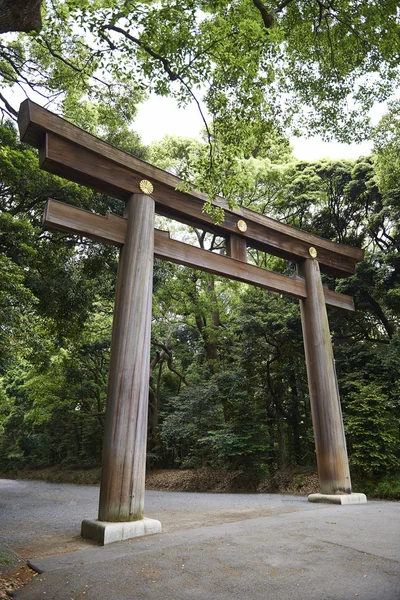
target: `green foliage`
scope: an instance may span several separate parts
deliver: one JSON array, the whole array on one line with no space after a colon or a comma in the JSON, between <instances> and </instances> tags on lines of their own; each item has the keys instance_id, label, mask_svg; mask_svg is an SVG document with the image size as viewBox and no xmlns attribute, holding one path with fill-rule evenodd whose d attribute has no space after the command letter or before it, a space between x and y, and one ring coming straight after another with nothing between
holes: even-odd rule
<instances>
[{"instance_id":1,"label":"green foliage","mask_svg":"<svg viewBox=\"0 0 400 600\"><path fill-rule=\"evenodd\" d=\"M400 476L398 473L392 475L383 477L379 482L373 489L373 493L375 497L387 499L392 500L400 500Z\"/></svg>"},{"instance_id":2,"label":"green foliage","mask_svg":"<svg viewBox=\"0 0 400 600\"><path fill-rule=\"evenodd\" d=\"M53 348L47 359L47 364L30 364L25 361L9 369L3 378L0 396L0 466L4 469L24 467L38 467L60 464L90 466L98 464L101 458L105 406L106 380L108 368L111 323L109 318L101 319L101 329L99 316L95 316L88 324L87 331L68 348ZM105 329L106 337L101 332Z\"/></svg>"},{"instance_id":3,"label":"green foliage","mask_svg":"<svg viewBox=\"0 0 400 600\"><path fill-rule=\"evenodd\" d=\"M1 145L0 149L1 199L0 222L0 306L2 318L0 328L0 374L2 378L0 399L1 463L3 467L38 466L64 462L83 464L96 463L100 460L104 414L105 390L111 327L109 298L113 298L116 268L115 251L80 240L78 254L75 239L64 235L43 233L40 223L45 200L50 196L84 207L92 205L100 212L105 212L115 205L113 201L41 172L38 168L36 154L18 143L13 127L6 125L0 128Z\"/></svg>"},{"instance_id":4,"label":"green foliage","mask_svg":"<svg viewBox=\"0 0 400 600\"><path fill-rule=\"evenodd\" d=\"M353 489L362 491L366 494L368 498L373 498L393 500L400 500L400 472L392 472L389 474L382 474L373 477L370 475L360 473L356 473L353 479Z\"/></svg>"},{"instance_id":5,"label":"green foliage","mask_svg":"<svg viewBox=\"0 0 400 600\"><path fill-rule=\"evenodd\" d=\"M161 436L168 450L172 451L177 464L188 467L210 466L252 470L261 476L268 472L267 461L270 444L265 412L249 394L250 390L246 383L245 373L238 371L227 371L216 374L206 385L199 383L181 391L178 397L169 398L161 428Z\"/></svg>"},{"instance_id":6,"label":"green foliage","mask_svg":"<svg viewBox=\"0 0 400 600\"><path fill-rule=\"evenodd\" d=\"M166 412L160 434L167 450L171 452L175 462L180 465L190 467L201 467L214 462L215 457L212 446L205 437L212 426L223 421L222 406L216 401L217 393L217 387L207 382L207 384L194 385L187 389L183 389L178 397L170 398L166 407Z\"/></svg>"},{"instance_id":7,"label":"green foliage","mask_svg":"<svg viewBox=\"0 0 400 600\"><path fill-rule=\"evenodd\" d=\"M389 195L398 191L398 175L400 171L400 161L398 151L400 144L400 121L399 117L400 103L398 101L390 103L388 113L383 117L374 132L373 138L375 143L376 169L378 177L380 189L385 195Z\"/></svg>"},{"instance_id":8,"label":"green foliage","mask_svg":"<svg viewBox=\"0 0 400 600\"><path fill-rule=\"evenodd\" d=\"M182 105L193 102L206 107L201 114L209 147L195 183L213 199L221 190L229 201L233 201L237 163L252 156L281 161L285 152L281 134L287 130L319 133L347 141L367 137L370 131L368 112L374 102L388 99L398 87L399 26L396 1L386 0L383 7L371 0L360 2L341 0L332 4L323 4L318 0L290 0L277 5L242 0L232 3L210 1L190 2L181 0L139 3L114 0L91 2L84 0L55 0L45 6L42 31L11 36L0 44L0 86L22 85L39 92L65 116L83 127L127 148L144 149L128 133L138 105L149 90L159 95L173 97ZM15 109L2 97L4 111L15 117Z\"/></svg>"},{"instance_id":9,"label":"green foliage","mask_svg":"<svg viewBox=\"0 0 400 600\"><path fill-rule=\"evenodd\" d=\"M38 171L35 153L20 144L11 125L1 126L0 297L0 461L1 467L96 464L100 461L115 279L117 267L116 250L76 237L42 231L39 224L45 200L50 196L102 214L109 210L121 214L123 204ZM149 454L155 466L213 466L250 471L260 476L288 466L314 467L314 445L298 303L277 295L157 260L154 269L153 320L149 409ZM355 275L340 281L325 277L330 286L356 297L357 313L330 312L330 323L353 470L377 483L398 468L400 368L400 275L397 189L382 184L384 163L370 158L348 161L294 162L278 127L271 129L272 142L256 152L252 128L247 151L225 163L226 185L221 179L214 191L227 190L233 201L337 242L364 246L367 252ZM207 145L190 140L169 138L149 149L151 160L189 179L202 178L209 157ZM214 235L164 222L187 241L223 253L226 242ZM249 248L249 262L291 276L296 271L293 264ZM102 133L116 135L127 150L137 142L116 124ZM85 125L101 126L96 110ZM82 124L89 107L82 107Z\"/></svg>"},{"instance_id":10,"label":"green foliage","mask_svg":"<svg viewBox=\"0 0 400 600\"><path fill-rule=\"evenodd\" d=\"M253 396L251 387L244 370L237 369L218 373L215 379L217 387L217 393L216 397L223 406L224 422L220 428L209 431L203 439L203 443L210 444L220 461L222 466L232 468L243 469L255 472L261 477L268 475L268 462L270 450L270 443L267 416L261 403Z\"/></svg>"},{"instance_id":11,"label":"green foliage","mask_svg":"<svg viewBox=\"0 0 400 600\"><path fill-rule=\"evenodd\" d=\"M346 396L346 415L345 424L350 446L350 463L357 469L366 474L383 473L395 470L400 467L400 459L397 455L399 444L399 428L400 420L396 417L395 406L377 383L360 383L356 381L351 384L354 391Z\"/></svg>"},{"instance_id":12,"label":"green foliage","mask_svg":"<svg viewBox=\"0 0 400 600\"><path fill-rule=\"evenodd\" d=\"M23 286L24 274L9 258L1 254L0 259L0 311L2 316L1 320L0 337L0 375L9 363L11 346L22 338L24 326L28 326L30 313L35 300L32 294Z\"/></svg>"}]
</instances>

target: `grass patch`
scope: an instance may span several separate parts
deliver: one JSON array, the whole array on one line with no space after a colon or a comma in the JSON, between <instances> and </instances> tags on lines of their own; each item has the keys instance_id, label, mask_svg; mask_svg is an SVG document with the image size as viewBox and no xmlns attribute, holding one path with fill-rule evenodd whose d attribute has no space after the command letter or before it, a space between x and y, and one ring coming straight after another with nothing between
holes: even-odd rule
<instances>
[{"instance_id":1,"label":"grass patch","mask_svg":"<svg viewBox=\"0 0 400 600\"><path fill-rule=\"evenodd\" d=\"M0 567L7 567L13 565L15 561L14 558L10 557L7 553L3 552L0 552Z\"/></svg>"}]
</instances>

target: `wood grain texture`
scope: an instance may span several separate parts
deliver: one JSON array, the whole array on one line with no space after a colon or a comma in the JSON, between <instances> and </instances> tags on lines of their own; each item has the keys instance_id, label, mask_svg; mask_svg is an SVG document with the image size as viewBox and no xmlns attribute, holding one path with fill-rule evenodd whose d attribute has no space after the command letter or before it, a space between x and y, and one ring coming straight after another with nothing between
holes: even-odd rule
<instances>
[{"instance_id":1,"label":"wood grain texture","mask_svg":"<svg viewBox=\"0 0 400 600\"><path fill-rule=\"evenodd\" d=\"M265 270L250 264L180 242L164 237L160 238L157 231L155 237L155 256L159 258L239 281L272 291L285 294L297 298L303 298L306 294L304 282L297 279L288 277L272 271Z\"/></svg>"},{"instance_id":2,"label":"wood grain texture","mask_svg":"<svg viewBox=\"0 0 400 600\"><path fill-rule=\"evenodd\" d=\"M321 493L328 494L351 493L351 484L346 445L337 379L330 334L318 261L310 258L303 262L299 267L300 274L306 279L307 297L300 302L303 333L311 407Z\"/></svg>"},{"instance_id":3,"label":"wood grain texture","mask_svg":"<svg viewBox=\"0 0 400 600\"><path fill-rule=\"evenodd\" d=\"M235 234L231 234L226 238L227 248L227 254L232 258L243 261L243 262L247 262L247 246L246 239L239 236Z\"/></svg>"},{"instance_id":4,"label":"wood grain texture","mask_svg":"<svg viewBox=\"0 0 400 600\"><path fill-rule=\"evenodd\" d=\"M337 292L328 288L324 286L323 290L326 304L328 306L350 311L355 312L355 308L354 299L352 296Z\"/></svg>"},{"instance_id":5,"label":"wood grain texture","mask_svg":"<svg viewBox=\"0 0 400 600\"><path fill-rule=\"evenodd\" d=\"M89 238L109 245L120 246L124 245L127 225L126 219L110 213L106 216L104 216L51 199L49 199L46 204L43 220L43 226L78 235L81 235Z\"/></svg>"},{"instance_id":6,"label":"wood grain texture","mask_svg":"<svg viewBox=\"0 0 400 600\"><path fill-rule=\"evenodd\" d=\"M206 196L195 190L183 193L176 190L177 186L182 183L180 179L109 145L30 101L21 104L19 123L22 140L41 149L41 163L43 168L51 172L125 200L133 193L139 192L138 184L142 178L150 179L154 185L154 197L158 214L176 219L222 235L232 233L244 238L250 246L290 260L298 260L309 256L308 251L310 246L317 248L319 261L326 272L338 276L345 276L354 273L356 263L363 259L363 250L331 242L289 226L244 208L231 210L224 199L218 197L215 203L225 209L225 222L217 227L206 213L201 212ZM244 219L249 227L245 234L239 234L236 227L237 219ZM45 141L47 131L50 139Z\"/></svg>"},{"instance_id":7,"label":"wood grain texture","mask_svg":"<svg viewBox=\"0 0 400 600\"><path fill-rule=\"evenodd\" d=\"M99 510L99 520L113 522L133 521L143 518L144 506L149 373L152 306L154 203L148 196L136 194L127 201L126 210L127 220L125 242L121 250L118 270L108 385Z\"/></svg>"},{"instance_id":8,"label":"wood grain texture","mask_svg":"<svg viewBox=\"0 0 400 600\"><path fill-rule=\"evenodd\" d=\"M304 279L298 276L291 278L221 255L204 250L170 239L168 232L154 230L154 253L156 257L162 259L226 277L276 292L290 295L300 299L306 297L306 289ZM109 244L120 246L124 243L126 231L126 219L113 215L102 216L53 200L49 200L46 206L44 221L45 226L63 231L88 237ZM345 310L354 311L354 302L352 297L324 288L325 300L327 305Z\"/></svg>"}]
</instances>

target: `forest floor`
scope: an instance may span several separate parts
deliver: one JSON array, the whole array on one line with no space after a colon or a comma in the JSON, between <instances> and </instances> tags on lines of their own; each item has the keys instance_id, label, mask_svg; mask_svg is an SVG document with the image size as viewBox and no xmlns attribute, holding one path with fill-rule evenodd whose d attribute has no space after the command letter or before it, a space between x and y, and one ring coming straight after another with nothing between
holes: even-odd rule
<instances>
[{"instance_id":1,"label":"forest floor","mask_svg":"<svg viewBox=\"0 0 400 600\"><path fill-rule=\"evenodd\" d=\"M316 473L282 470L277 472L273 477L258 481L254 474L250 474L240 470L234 471L211 469L160 469L148 471L146 475L146 489L164 491L199 492L230 493L284 493L304 496L319 491L318 477ZM100 483L100 468L82 469L54 466L41 469L24 469L5 472L0 472L0 478L22 480L28 480L45 481L53 483L68 483L86 485L95 485Z\"/></svg>"}]
</instances>

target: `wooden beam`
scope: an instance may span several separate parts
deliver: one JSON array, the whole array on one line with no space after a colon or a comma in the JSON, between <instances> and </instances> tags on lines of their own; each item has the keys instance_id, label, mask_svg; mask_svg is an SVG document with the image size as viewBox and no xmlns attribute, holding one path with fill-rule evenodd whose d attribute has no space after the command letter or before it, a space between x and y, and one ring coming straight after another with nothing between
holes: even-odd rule
<instances>
[{"instance_id":1,"label":"wooden beam","mask_svg":"<svg viewBox=\"0 0 400 600\"><path fill-rule=\"evenodd\" d=\"M180 192L175 189L183 182L174 176L111 146L28 100L21 104L19 122L22 140L40 149L42 168L56 174L125 200L133 193L139 193L139 182L144 178L149 179L154 185L152 196L155 200L157 213L225 236L234 234L246 239L247 245L289 260L297 261L309 257L310 246L317 248L319 262L326 273L338 276L347 276L355 272L355 264L364 258L362 250L329 241L279 222L244 208L231 210L223 198L218 197L215 202L225 210L225 221L220 225L215 225L209 216L202 211L206 196L198 191ZM245 220L248 230L243 234L236 228L239 219Z\"/></svg>"},{"instance_id":2,"label":"wooden beam","mask_svg":"<svg viewBox=\"0 0 400 600\"><path fill-rule=\"evenodd\" d=\"M166 236L161 236L156 230L155 235L155 257L218 275L263 288L271 291L285 294L299 299L306 297L305 284L298 279L287 277L278 273L262 269L239 260L188 245L171 239Z\"/></svg>"},{"instance_id":3,"label":"wooden beam","mask_svg":"<svg viewBox=\"0 0 400 600\"><path fill-rule=\"evenodd\" d=\"M323 286L325 301L326 305L329 306L345 310L349 310L355 312L354 298L351 296L331 290L327 287Z\"/></svg>"},{"instance_id":4,"label":"wooden beam","mask_svg":"<svg viewBox=\"0 0 400 600\"><path fill-rule=\"evenodd\" d=\"M104 216L51 199L49 199L46 204L43 221L43 225L62 231L79 235L110 245L114 245L120 247L124 244L126 232L126 219L110 213Z\"/></svg>"},{"instance_id":5,"label":"wooden beam","mask_svg":"<svg viewBox=\"0 0 400 600\"><path fill-rule=\"evenodd\" d=\"M168 233L154 230L154 253L156 257L162 259L226 277L276 292L285 294L298 298L306 298L306 292L304 279L298 276L292 278L251 265L245 262L197 248L181 242L170 239ZM46 206L44 221L44 225L59 230L88 237L109 244L120 246L124 244L126 229L126 219L111 214L105 217L53 200L49 200ZM325 300L328 305L346 310L354 311L354 302L352 297L325 288Z\"/></svg>"}]
</instances>

